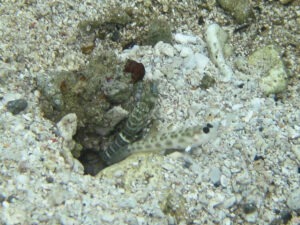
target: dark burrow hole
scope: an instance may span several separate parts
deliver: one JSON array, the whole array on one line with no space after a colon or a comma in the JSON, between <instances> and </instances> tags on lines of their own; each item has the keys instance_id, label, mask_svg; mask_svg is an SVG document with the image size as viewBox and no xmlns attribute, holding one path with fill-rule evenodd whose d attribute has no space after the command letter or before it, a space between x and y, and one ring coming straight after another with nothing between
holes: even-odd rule
<instances>
[{"instance_id":1,"label":"dark burrow hole","mask_svg":"<svg viewBox=\"0 0 300 225\"><path fill-rule=\"evenodd\" d=\"M108 51L93 57L87 65L75 71L55 71L47 76L41 76L37 81L37 86L41 93L40 102L40 106L45 118L57 123L62 122L61 126L76 126L76 134L72 135L76 145L70 151L74 158L78 159L84 168L84 174L88 174L94 176L111 163L106 157L110 158L110 153L103 157L103 151L109 148L113 144L117 134L123 130L128 119L138 103L142 101L146 106L147 110L142 112L147 114L141 124L135 124L136 128L130 128L128 143L117 143L115 148L122 147L130 142L137 141L140 137L138 133L141 128L143 130L148 124L148 108L153 109L157 95L155 83L150 81L144 82L145 68L142 63L129 59L125 62L119 60L114 52ZM76 114L76 125L72 119L63 117L71 113ZM115 161L114 157L119 157L114 155L111 157ZM129 124L134 124L136 120L132 119L134 121ZM136 113L140 114L137 108Z\"/></svg>"},{"instance_id":2,"label":"dark burrow hole","mask_svg":"<svg viewBox=\"0 0 300 225\"><path fill-rule=\"evenodd\" d=\"M97 152L93 150L89 149L84 149L86 150L83 150L79 158L78 159L83 166L84 168L84 174L87 175L87 174L93 176L97 175L100 171L108 166L101 158Z\"/></svg>"}]
</instances>

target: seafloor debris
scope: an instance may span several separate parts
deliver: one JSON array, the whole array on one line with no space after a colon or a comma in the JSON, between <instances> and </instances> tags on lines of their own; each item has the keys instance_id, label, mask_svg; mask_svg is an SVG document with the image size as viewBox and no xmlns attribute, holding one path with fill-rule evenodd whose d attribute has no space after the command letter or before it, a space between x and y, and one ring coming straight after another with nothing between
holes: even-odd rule
<instances>
[{"instance_id":1,"label":"seafloor debris","mask_svg":"<svg viewBox=\"0 0 300 225\"><path fill-rule=\"evenodd\" d=\"M6 106L8 111L9 111L13 114L15 115L20 113L21 111L25 110L28 104L26 100L24 99L16 99L18 100L13 100L8 102Z\"/></svg>"},{"instance_id":2,"label":"seafloor debris","mask_svg":"<svg viewBox=\"0 0 300 225\"><path fill-rule=\"evenodd\" d=\"M143 79L143 78L145 74L145 69L144 65L133 60L128 59L125 65L124 72L132 73L131 74L132 82L135 83Z\"/></svg>"}]
</instances>

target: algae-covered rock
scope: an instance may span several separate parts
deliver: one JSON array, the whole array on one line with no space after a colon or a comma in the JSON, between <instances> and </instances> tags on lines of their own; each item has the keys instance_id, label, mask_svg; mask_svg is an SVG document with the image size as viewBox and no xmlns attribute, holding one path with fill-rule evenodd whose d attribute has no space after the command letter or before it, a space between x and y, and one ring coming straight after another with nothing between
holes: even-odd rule
<instances>
[{"instance_id":1,"label":"algae-covered rock","mask_svg":"<svg viewBox=\"0 0 300 225\"><path fill-rule=\"evenodd\" d=\"M69 153L72 152L73 157L79 158L85 167L85 172L94 175L108 163L100 159L100 152L113 145L113 151L121 151L133 140L135 141L143 136L145 129L150 123L152 115L150 111L142 111L140 117L146 117L142 124L138 123L138 131L131 130L136 118L132 115L137 105L145 105L149 108L153 108L154 104L148 95L156 90L154 83L150 81L146 82L141 79L134 81L131 72L126 72L124 69L126 63L119 60L113 52L104 52L90 61L90 63L76 71L61 71L40 75L37 80L37 84L41 93L40 104L45 117L55 122L58 121L66 115L73 115L73 127L76 132L69 132L65 142L65 158L70 159ZM127 127L126 140L121 143L115 141L124 127ZM61 121L72 121L68 116L67 119ZM135 118L128 122L130 118ZM156 94L153 98L157 98Z\"/></svg>"},{"instance_id":2,"label":"algae-covered rock","mask_svg":"<svg viewBox=\"0 0 300 225\"><path fill-rule=\"evenodd\" d=\"M205 90L211 87L215 84L216 81L215 80L212 76L206 75L205 74L201 81L200 88Z\"/></svg>"},{"instance_id":3,"label":"algae-covered rock","mask_svg":"<svg viewBox=\"0 0 300 225\"><path fill-rule=\"evenodd\" d=\"M283 5L291 3L293 0L280 0L280 3L285 4Z\"/></svg>"},{"instance_id":4,"label":"algae-covered rock","mask_svg":"<svg viewBox=\"0 0 300 225\"><path fill-rule=\"evenodd\" d=\"M87 66L78 71L62 71L52 72L39 76L37 81L38 87L42 94L40 100L41 108L46 118L56 122L69 113L75 113L77 117L77 132L75 138L83 147L84 149L95 148L99 150L101 141L101 135L105 135L114 129L120 121L128 115L121 110L114 111L114 117L106 116L112 112L110 110L115 103L122 104L128 108L132 105L130 96L132 95L134 88L131 82L131 77L123 72L124 63L118 61L115 55L111 53L105 52L94 58ZM101 130L108 130L105 134L101 134Z\"/></svg>"},{"instance_id":5,"label":"algae-covered rock","mask_svg":"<svg viewBox=\"0 0 300 225\"><path fill-rule=\"evenodd\" d=\"M287 87L287 75L284 67L282 63L274 67L268 72L267 76L261 78L260 86L263 91L266 95L272 94L276 94L285 91Z\"/></svg>"},{"instance_id":6,"label":"algae-covered rock","mask_svg":"<svg viewBox=\"0 0 300 225\"><path fill-rule=\"evenodd\" d=\"M97 35L100 39L104 39L105 38L109 35L111 35L111 39L113 37L112 33L118 32L119 29L126 26L128 24L132 22L132 19L128 10L123 10L116 8L112 8L110 12L109 16L104 18L105 19L89 20L85 20L80 22L78 26L81 31L88 34L95 33L97 33Z\"/></svg>"},{"instance_id":7,"label":"algae-covered rock","mask_svg":"<svg viewBox=\"0 0 300 225\"><path fill-rule=\"evenodd\" d=\"M256 67L260 68L263 72L266 72L270 70L270 69L278 64L282 63L281 58L278 52L278 51L274 45L270 45L260 48L252 53L248 58L248 63L253 66Z\"/></svg>"},{"instance_id":8,"label":"algae-covered rock","mask_svg":"<svg viewBox=\"0 0 300 225\"><path fill-rule=\"evenodd\" d=\"M102 90L103 83L105 82L106 77L112 76L114 72L110 67L116 62L111 57L101 56L91 62L89 66L80 71L62 71L52 72L47 75L42 75L38 77L38 87L41 91L42 94L41 99L41 105L45 116L51 120L56 122L65 115L72 112L77 114L78 119L78 125L81 126L88 123L92 119L94 123L100 123L103 117L103 113L109 108L109 102L106 100Z\"/></svg>"},{"instance_id":9,"label":"algae-covered rock","mask_svg":"<svg viewBox=\"0 0 300 225\"><path fill-rule=\"evenodd\" d=\"M238 23L242 23L246 22L249 18L253 17L253 14L251 5L249 0L217 0L217 1L222 8L226 11L233 15L233 16L236 20Z\"/></svg>"},{"instance_id":10,"label":"algae-covered rock","mask_svg":"<svg viewBox=\"0 0 300 225\"><path fill-rule=\"evenodd\" d=\"M8 102L6 106L8 111L12 113L14 115L18 114L22 111L26 109L28 104L26 100L24 99L16 99L18 100L13 100Z\"/></svg>"},{"instance_id":11,"label":"algae-covered rock","mask_svg":"<svg viewBox=\"0 0 300 225\"><path fill-rule=\"evenodd\" d=\"M266 95L272 94L276 94L284 91L287 87L287 81L288 77L283 63L278 50L272 44L263 48L257 50L249 56L248 61L249 65L253 67L255 71L259 72L261 74L260 87Z\"/></svg>"},{"instance_id":12,"label":"algae-covered rock","mask_svg":"<svg viewBox=\"0 0 300 225\"><path fill-rule=\"evenodd\" d=\"M167 43L171 43L172 37L171 28L167 21L163 20L154 20L150 23L149 28L149 29L143 41L143 44L147 45L151 45L153 46L160 41Z\"/></svg>"},{"instance_id":13,"label":"algae-covered rock","mask_svg":"<svg viewBox=\"0 0 300 225\"><path fill-rule=\"evenodd\" d=\"M171 190L167 195L165 199L165 201L162 207L164 213L169 215L175 218L178 223L182 222L186 222L185 219L187 216L187 212L185 206L185 199L182 194L178 193L173 190Z\"/></svg>"},{"instance_id":14,"label":"algae-covered rock","mask_svg":"<svg viewBox=\"0 0 300 225\"><path fill-rule=\"evenodd\" d=\"M82 148L82 146L77 143L73 140L73 136L76 134L77 124L77 117L75 113L71 113L66 115L56 124L58 136L59 134L63 139L63 143L62 147L63 155L67 157L68 159L67 155L71 155L72 154L75 158L79 158ZM67 161L71 161L73 160L67 159Z\"/></svg>"}]
</instances>

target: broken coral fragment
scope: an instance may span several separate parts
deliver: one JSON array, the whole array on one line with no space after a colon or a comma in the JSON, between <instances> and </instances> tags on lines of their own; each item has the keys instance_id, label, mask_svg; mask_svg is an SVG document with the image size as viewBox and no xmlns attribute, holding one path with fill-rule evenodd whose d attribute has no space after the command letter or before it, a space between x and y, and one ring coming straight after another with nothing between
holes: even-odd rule
<instances>
[{"instance_id":1,"label":"broken coral fragment","mask_svg":"<svg viewBox=\"0 0 300 225\"><path fill-rule=\"evenodd\" d=\"M214 64L217 66L224 77L223 81L225 82L230 80L233 76L233 72L231 68L226 62L224 55L224 48L227 41L228 37L227 33L217 24L212 24L208 26L206 33L206 40L208 45L208 49L210 54L210 57Z\"/></svg>"}]
</instances>

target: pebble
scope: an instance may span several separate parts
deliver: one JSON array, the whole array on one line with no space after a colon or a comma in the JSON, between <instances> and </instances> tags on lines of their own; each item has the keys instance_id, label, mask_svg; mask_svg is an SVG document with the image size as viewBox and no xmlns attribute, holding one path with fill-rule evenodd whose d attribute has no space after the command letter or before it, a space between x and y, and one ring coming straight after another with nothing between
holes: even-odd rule
<instances>
[{"instance_id":1,"label":"pebble","mask_svg":"<svg viewBox=\"0 0 300 225\"><path fill-rule=\"evenodd\" d=\"M175 34L174 38L176 42L183 44L191 43L194 44L197 42L197 37L190 35L183 34L179 33Z\"/></svg>"},{"instance_id":2,"label":"pebble","mask_svg":"<svg viewBox=\"0 0 300 225\"><path fill-rule=\"evenodd\" d=\"M23 209L19 206L14 206L13 204L5 203L7 204L2 204L1 215L1 217L5 219L6 223L4 224L26 224L28 221L28 215L24 209Z\"/></svg>"},{"instance_id":3,"label":"pebble","mask_svg":"<svg viewBox=\"0 0 300 225\"><path fill-rule=\"evenodd\" d=\"M245 214L249 214L254 213L257 209L256 205L253 203L246 203L243 207L243 211Z\"/></svg>"},{"instance_id":4,"label":"pebble","mask_svg":"<svg viewBox=\"0 0 300 225\"><path fill-rule=\"evenodd\" d=\"M208 65L210 61L210 59L206 56L204 54L196 53L195 56L195 60L197 65L197 69L198 69L200 73L203 73Z\"/></svg>"},{"instance_id":5,"label":"pebble","mask_svg":"<svg viewBox=\"0 0 300 225\"><path fill-rule=\"evenodd\" d=\"M254 213L244 215L245 220L250 223L256 223L258 216L258 212L257 211L253 212Z\"/></svg>"},{"instance_id":6,"label":"pebble","mask_svg":"<svg viewBox=\"0 0 300 225\"><path fill-rule=\"evenodd\" d=\"M180 56L184 58L189 56L193 54L193 52L191 48L187 47L182 47L180 50Z\"/></svg>"},{"instance_id":7,"label":"pebble","mask_svg":"<svg viewBox=\"0 0 300 225\"><path fill-rule=\"evenodd\" d=\"M280 0L280 3L285 4L287 4L293 1L294 0Z\"/></svg>"},{"instance_id":8,"label":"pebble","mask_svg":"<svg viewBox=\"0 0 300 225\"><path fill-rule=\"evenodd\" d=\"M219 168L215 167L213 167L210 172L209 174L211 182L214 184L216 184L220 182L221 172Z\"/></svg>"},{"instance_id":9,"label":"pebble","mask_svg":"<svg viewBox=\"0 0 300 225\"><path fill-rule=\"evenodd\" d=\"M241 184L245 185L251 183L251 179L248 173L244 171L240 173L236 176L236 181Z\"/></svg>"},{"instance_id":10,"label":"pebble","mask_svg":"<svg viewBox=\"0 0 300 225\"><path fill-rule=\"evenodd\" d=\"M57 206L62 204L67 200L69 196L68 192L63 189L64 188L57 186L59 187L52 188L51 192L49 194L49 203L53 206Z\"/></svg>"},{"instance_id":11,"label":"pebble","mask_svg":"<svg viewBox=\"0 0 300 225\"><path fill-rule=\"evenodd\" d=\"M224 201L223 205L225 208L229 208L233 206L237 201L237 200L235 196L231 196L233 197L228 198Z\"/></svg>"},{"instance_id":12,"label":"pebble","mask_svg":"<svg viewBox=\"0 0 300 225\"><path fill-rule=\"evenodd\" d=\"M287 203L288 207L293 210L299 210L300 208L300 188L299 188L295 190L288 196Z\"/></svg>"},{"instance_id":13,"label":"pebble","mask_svg":"<svg viewBox=\"0 0 300 225\"><path fill-rule=\"evenodd\" d=\"M127 218L125 218L125 222L127 222L129 224L134 225L138 225L138 221L137 220L134 216L130 215L129 214Z\"/></svg>"},{"instance_id":14,"label":"pebble","mask_svg":"<svg viewBox=\"0 0 300 225\"><path fill-rule=\"evenodd\" d=\"M75 113L70 113L65 116L57 123L57 127L60 135L62 137L66 140L72 140L73 135L76 133L77 125L77 117Z\"/></svg>"},{"instance_id":15,"label":"pebble","mask_svg":"<svg viewBox=\"0 0 300 225\"><path fill-rule=\"evenodd\" d=\"M230 218L226 218L222 221L222 225L232 225L233 224Z\"/></svg>"},{"instance_id":16,"label":"pebble","mask_svg":"<svg viewBox=\"0 0 300 225\"><path fill-rule=\"evenodd\" d=\"M0 204L6 200L4 199L6 199L4 195L0 193Z\"/></svg>"},{"instance_id":17,"label":"pebble","mask_svg":"<svg viewBox=\"0 0 300 225\"><path fill-rule=\"evenodd\" d=\"M127 197L129 198L121 199L121 200L119 204L118 204L120 208L128 208L132 209L137 207L137 203L135 199L131 197Z\"/></svg>"},{"instance_id":18,"label":"pebble","mask_svg":"<svg viewBox=\"0 0 300 225\"><path fill-rule=\"evenodd\" d=\"M27 101L24 99L16 99L18 100L13 100L8 102L6 106L8 111L12 113L14 115L18 114L22 111L26 109L28 105Z\"/></svg>"},{"instance_id":19,"label":"pebble","mask_svg":"<svg viewBox=\"0 0 300 225\"><path fill-rule=\"evenodd\" d=\"M160 53L167 56L172 57L174 56L175 52L175 50L172 45L168 44L169 43L158 42L155 46L155 50L159 52L156 52L159 54Z\"/></svg>"},{"instance_id":20,"label":"pebble","mask_svg":"<svg viewBox=\"0 0 300 225\"><path fill-rule=\"evenodd\" d=\"M111 214L107 213L103 213L101 219L105 222L109 222L110 223L114 221L115 218L116 217Z\"/></svg>"},{"instance_id":21,"label":"pebble","mask_svg":"<svg viewBox=\"0 0 300 225\"><path fill-rule=\"evenodd\" d=\"M227 187L229 185L230 181L230 179L224 175L221 175L220 180L220 182L223 187Z\"/></svg>"}]
</instances>

